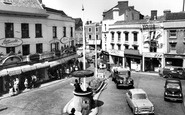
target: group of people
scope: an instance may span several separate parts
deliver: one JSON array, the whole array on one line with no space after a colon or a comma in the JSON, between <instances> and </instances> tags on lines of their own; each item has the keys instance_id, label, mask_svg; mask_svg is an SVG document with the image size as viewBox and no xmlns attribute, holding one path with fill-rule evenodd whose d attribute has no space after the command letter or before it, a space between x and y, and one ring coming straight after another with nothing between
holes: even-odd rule
<instances>
[{"instance_id":1,"label":"group of people","mask_svg":"<svg viewBox=\"0 0 185 115\"><path fill-rule=\"evenodd\" d=\"M21 81L18 76L10 80L9 85L9 94L11 95L15 95L19 94L21 90L31 88L35 88L37 85L37 79L36 75L33 74L29 80L27 77L23 80L25 81Z\"/></svg>"}]
</instances>

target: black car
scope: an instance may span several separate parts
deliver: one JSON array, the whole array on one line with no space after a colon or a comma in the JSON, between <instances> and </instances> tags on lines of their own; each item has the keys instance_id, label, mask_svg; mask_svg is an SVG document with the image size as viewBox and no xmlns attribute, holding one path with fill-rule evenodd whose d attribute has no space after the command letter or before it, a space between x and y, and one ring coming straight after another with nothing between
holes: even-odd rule
<instances>
[{"instance_id":1,"label":"black car","mask_svg":"<svg viewBox=\"0 0 185 115\"><path fill-rule=\"evenodd\" d=\"M167 100L178 101L183 102L183 95L182 90L181 81L177 79L167 79L165 83L164 90L164 100L167 101Z\"/></svg>"}]
</instances>

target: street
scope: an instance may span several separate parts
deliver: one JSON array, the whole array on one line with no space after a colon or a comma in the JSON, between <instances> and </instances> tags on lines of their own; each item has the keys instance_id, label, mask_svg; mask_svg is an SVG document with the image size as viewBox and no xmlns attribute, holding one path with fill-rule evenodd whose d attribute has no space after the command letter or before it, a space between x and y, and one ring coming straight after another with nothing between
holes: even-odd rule
<instances>
[{"instance_id":1,"label":"street","mask_svg":"<svg viewBox=\"0 0 185 115\"><path fill-rule=\"evenodd\" d=\"M8 108L0 112L1 115L61 115L64 107L67 103L68 102L72 99L73 95L72 91L73 91L74 87L70 85L70 82L74 81L75 78L69 78L67 79L48 86L40 88L24 93L11 97L0 100L0 105L3 105L8 107ZM158 76L159 75L155 75L141 74L133 71L132 76L133 80L134 78L135 88L141 88L145 90L149 97L149 98L154 105L155 107L155 115L184 115L183 108L184 110L183 104L174 102L165 102L163 98L164 85L165 79ZM97 102L98 102L99 111L98 115L133 115L130 108L129 107L126 102L125 97L125 93L126 93L128 89L117 89L115 84L110 78L105 81L109 83L108 84L101 94ZM108 77L110 74L110 72L103 70L99 70L99 72L104 72ZM184 95L185 93L185 81L182 81ZM87 81L91 79L92 78L87 78ZM92 69L94 68L89 68Z\"/></svg>"},{"instance_id":2,"label":"street","mask_svg":"<svg viewBox=\"0 0 185 115\"><path fill-rule=\"evenodd\" d=\"M155 115L183 115L185 114L183 110L184 108L183 104L182 103L172 102L165 102L163 98L164 89L164 85L165 79L155 75L141 74L140 74L136 72L132 73L132 78L134 79L135 87L136 88L141 88L145 90L148 95L149 98L154 105L155 109ZM126 95L124 94L126 93L128 89L117 89L115 83L110 79L109 78L107 88L104 90L100 96L99 101L103 103L100 107L99 110L99 114L97 115L133 115L132 111L131 110L127 104L125 98ZM182 81L183 87L183 93L185 93L185 81Z\"/></svg>"}]
</instances>

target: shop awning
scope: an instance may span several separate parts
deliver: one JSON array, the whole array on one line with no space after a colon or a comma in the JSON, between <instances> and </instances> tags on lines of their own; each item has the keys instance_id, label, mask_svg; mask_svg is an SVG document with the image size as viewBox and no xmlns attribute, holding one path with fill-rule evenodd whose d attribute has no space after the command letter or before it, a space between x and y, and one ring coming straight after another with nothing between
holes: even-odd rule
<instances>
[{"instance_id":1,"label":"shop awning","mask_svg":"<svg viewBox=\"0 0 185 115\"><path fill-rule=\"evenodd\" d=\"M14 67L12 68L8 68L7 71L9 75L9 76L18 75L22 73L21 68L22 67Z\"/></svg>"},{"instance_id":2,"label":"shop awning","mask_svg":"<svg viewBox=\"0 0 185 115\"><path fill-rule=\"evenodd\" d=\"M21 66L21 68L22 72L26 72L38 69L35 67L37 66L29 65L23 65L25 66Z\"/></svg>"},{"instance_id":3,"label":"shop awning","mask_svg":"<svg viewBox=\"0 0 185 115\"><path fill-rule=\"evenodd\" d=\"M8 73L7 69L4 69L0 70L0 77L3 76L9 75L8 74Z\"/></svg>"},{"instance_id":4,"label":"shop awning","mask_svg":"<svg viewBox=\"0 0 185 115\"><path fill-rule=\"evenodd\" d=\"M50 63L49 62L46 62L42 63L37 63L32 65L34 66L38 69L45 68L50 66Z\"/></svg>"}]
</instances>

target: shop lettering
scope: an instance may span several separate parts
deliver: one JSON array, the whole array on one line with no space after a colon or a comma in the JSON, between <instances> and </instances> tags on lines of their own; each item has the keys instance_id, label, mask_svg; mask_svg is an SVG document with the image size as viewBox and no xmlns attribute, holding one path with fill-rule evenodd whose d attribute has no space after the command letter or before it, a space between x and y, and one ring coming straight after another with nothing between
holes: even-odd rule
<instances>
[{"instance_id":1,"label":"shop lettering","mask_svg":"<svg viewBox=\"0 0 185 115\"><path fill-rule=\"evenodd\" d=\"M155 25L153 24L146 24L141 26L143 26L143 29L155 29Z\"/></svg>"},{"instance_id":2,"label":"shop lettering","mask_svg":"<svg viewBox=\"0 0 185 115\"><path fill-rule=\"evenodd\" d=\"M0 40L0 46L3 47L13 47L21 45L23 42L21 39L17 38L3 38L1 39Z\"/></svg>"}]
</instances>

